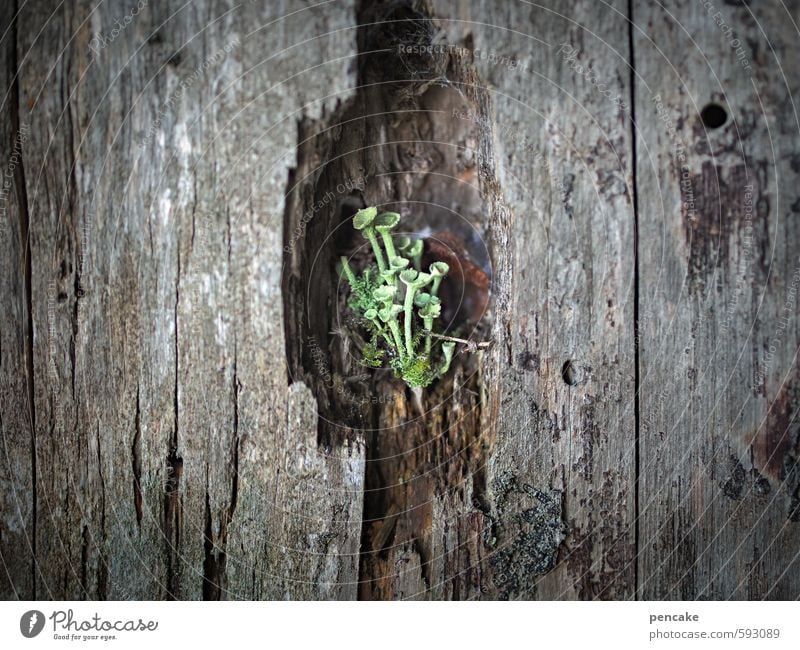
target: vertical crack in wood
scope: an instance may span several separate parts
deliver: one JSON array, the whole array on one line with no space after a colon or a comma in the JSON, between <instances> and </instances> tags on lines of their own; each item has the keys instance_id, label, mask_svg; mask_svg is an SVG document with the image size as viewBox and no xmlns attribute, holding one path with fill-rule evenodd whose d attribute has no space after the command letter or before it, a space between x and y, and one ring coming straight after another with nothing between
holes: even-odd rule
<instances>
[{"instance_id":1,"label":"vertical crack in wood","mask_svg":"<svg viewBox=\"0 0 800 650\"><path fill-rule=\"evenodd\" d=\"M240 439L239 426L239 397L240 386L237 371L237 343L234 337L233 377L232 375L233 428L230 464L231 474L231 484L230 499L227 509L223 510L220 518L218 536L213 533L213 518L208 487L208 466L206 470L205 519L204 536L204 555L202 592L204 600L220 600L225 596L227 589L227 550L228 532L236 510L238 500Z\"/></svg>"},{"instance_id":2,"label":"vertical crack in wood","mask_svg":"<svg viewBox=\"0 0 800 650\"><path fill-rule=\"evenodd\" d=\"M107 600L109 574L108 565L108 561L104 554L107 547L106 520L106 484L102 469L101 440L100 422L98 421L96 426L97 458L98 474L100 482L100 498L99 503L100 511L100 541L93 540L94 546L98 553L97 574L97 591L96 598L102 600Z\"/></svg>"},{"instance_id":3,"label":"vertical crack in wood","mask_svg":"<svg viewBox=\"0 0 800 650\"><path fill-rule=\"evenodd\" d=\"M73 121L73 106L70 100L72 93L70 86L70 56L64 55L64 71L59 89L61 93L61 104L64 117L65 144L67 159L68 175L65 196L62 200L62 206L66 203L66 209L59 210L59 222L64 221L68 247L71 233L75 259L73 285L73 309L71 315L71 325L72 335L69 341L69 355L71 366L71 388L73 400L76 400L77 353L80 301L83 294L81 283L83 268L83 257L80 219L76 217L77 187ZM63 288L65 295L67 287ZM68 268L73 269L71 264Z\"/></svg>"},{"instance_id":4,"label":"vertical crack in wood","mask_svg":"<svg viewBox=\"0 0 800 650\"><path fill-rule=\"evenodd\" d=\"M142 462L141 453L141 414L140 387L137 383L136 406L134 424L134 435L131 447L131 458L133 478L133 497L137 523L141 532L143 512L141 481Z\"/></svg>"},{"instance_id":5,"label":"vertical crack in wood","mask_svg":"<svg viewBox=\"0 0 800 650\"><path fill-rule=\"evenodd\" d=\"M228 526L232 521L237 507L239 487L240 434L239 427L239 392L241 388L237 373L237 342L234 336L234 352L232 386L234 411L233 428L232 461L231 496L225 524L225 541L227 538L227 530Z\"/></svg>"},{"instance_id":6,"label":"vertical crack in wood","mask_svg":"<svg viewBox=\"0 0 800 650\"><path fill-rule=\"evenodd\" d=\"M182 501L180 491L180 483L183 467L182 457L178 454L179 434L179 323L180 277L181 267L180 252L178 249L175 289L174 320L174 362L175 366L173 403L174 409L174 423L173 434L167 454L164 499L164 514L163 531L166 548L166 598L171 599L180 599L180 552L182 519L181 515ZM177 238L180 242L180 233Z\"/></svg>"},{"instance_id":7,"label":"vertical crack in wood","mask_svg":"<svg viewBox=\"0 0 800 650\"><path fill-rule=\"evenodd\" d=\"M177 263L175 287L174 320L174 363L175 367L174 376L174 392L173 396L174 414L174 420L173 437L171 443L171 452L176 452L178 447L179 425L179 312L180 290L180 278L181 268L180 251L178 248L177 255ZM180 233L178 233L178 241L180 241Z\"/></svg>"},{"instance_id":8,"label":"vertical crack in wood","mask_svg":"<svg viewBox=\"0 0 800 650\"><path fill-rule=\"evenodd\" d=\"M88 562L89 538L89 530L87 525L82 526L81 541L81 560L80 585L82 594L85 599L90 600L91 596L89 592L88 581Z\"/></svg>"},{"instance_id":9,"label":"vertical crack in wood","mask_svg":"<svg viewBox=\"0 0 800 650\"><path fill-rule=\"evenodd\" d=\"M223 553L215 554L215 549L213 527L213 520L208 489L208 467L206 467L205 517L204 538L203 546L204 550L203 577L202 595L204 600L219 600L221 591L220 586L220 576L221 564L223 561Z\"/></svg>"},{"instance_id":10,"label":"vertical crack in wood","mask_svg":"<svg viewBox=\"0 0 800 650\"><path fill-rule=\"evenodd\" d=\"M24 350L28 405L31 430L31 436L32 542L32 559L31 563L32 599L37 600L37 522L38 508L36 420L33 349L34 344L33 306L32 301L32 263L30 237L30 225L23 156L20 150L20 159L14 170L14 185L19 206L19 233L22 257L20 261L20 270L23 277L25 324ZM14 0L10 34L8 42L8 76L11 81L9 91L9 103L11 127L10 151L14 151L20 132L20 106L18 62L17 58L19 5L18 0Z\"/></svg>"},{"instance_id":11,"label":"vertical crack in wood","mask_svg":"<svg viewBox=\"0 0 800 650\"><path fill-rule=\"evenodd\" d=\"M181 502L180 485L183 468L183 460L175 451L171 451L167 458L166 471L167 475L166 479L164 501L164 514L163 533L166 546L166 597L171 600L180 598L180 563L179 565L181 538Z\"/></svg>"},{"instance_id":12,"label":"vertical crack in wood","mask_svg":"<svg viewBox=\"0 0 800 650\"><path fill-rule=\"evenodd\" d=\"M294 379L294 373L301 363L301 343L297 336L297 328L294 324L292 318L296 316L295 304L297 288L296 280L297 272L293 265L297 263L297 257L294 253L295 242L291 227L294 223L293 215L299 208L295 189L297 169L301 167L301 149L298 144L297 159L297 168L288 168L287 176L283 222L284 226L283 233L283 265L281 283L281 293L283 301L285 357L288 369L288 382L290 386ZM299 131L298 133L298 143L304 142ZM300 131L300 123L297 130Z\"/></svg>"},{"instance_id":13,"label":"vertical crack in wood","mask_svg":"<svg viewBox=\"0 0 800 650\"><path fill-rule=\"evenodd\" d=\"M633 214L634 220L633 229L634 249L633 253L634 273L633 295L634 343L634 514L634 599L639 599L639 556L640 526L639 522L640 504L639 490L640 462L640 339L641 335L639 313L639 208L637 186L637 140L635 88L634 27L633 0L628 0L628 26L630 114L632 159L631 163Z\"/></svg>"}]
</instances>

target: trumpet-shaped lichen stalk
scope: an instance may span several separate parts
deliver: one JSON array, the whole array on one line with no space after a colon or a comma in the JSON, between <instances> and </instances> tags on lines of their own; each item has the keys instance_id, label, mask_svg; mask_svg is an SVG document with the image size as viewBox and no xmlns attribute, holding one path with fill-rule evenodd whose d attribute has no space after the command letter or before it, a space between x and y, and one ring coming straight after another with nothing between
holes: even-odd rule
<instances>
[{"instance_id":1,"label":"trumpet-shaped lichen stalk","mask_svg":"<svg viewBox=\"0 0 800 650\"><path fill-rule=\"evenodd\" d=\"M411 244L411 239L405 235L401 235L394 239L393 242L398 252L403 253L409 248Z\"/></svg>"},{"instance_id":2,"label":"trumpet-shaped lichen stalk","mask_svg":"<svg viewBox=\"0 0 800 650\"><path fill-rule=\"evenodd\" d=\"M405 254L413 260L414 267L417 271L421 271L421 259L423 251L423 244L422 240L416 240L406 249Z\"/></svg>"},{"instance_id":3,"label":"trumpet-shaped lichen stalk","mask_svg":"<svg viewBox=\"0 0 800 650\"><path fill-rule=\"evenodd\" d=\"M396 276L406 268L409 266L409 260L399 257L394 256L389 259L389 268L385 274L381 274L382 276L389 284L396 285Z\"/></svg>"},{"instance_id":4,"label":"trumpet-shaped lichen stalk","mask_svg":"<svg viewBox=\"0 0 800 650\"><path fill-rule=\"evenodd\" d=\"M373 207L369 207L358 211L353 218L353 227L357 230L362 231L362 233L369 241L372 246L375 256L379 271L382 272L387 270L386 262L381 248L377 239L375 227L373 224L377 215L377 208Z\"/></svg>"},{"instance_id":5,"label":"trumpet-shaped lichen stalk","mask_svg":"<svg viewBox=\"0 0 800 650\"><path fill-rule=\"evenodd\" d=\"M340 259L341 263L341 267L345 275L352 290L355 290L357 285L357 280L346 256L341 256Z\"/></svg>"},{"instance_id":6,"label":"trumpet-shaped lichen stalk","mask_svg":"<svg viewBox=\"0 0 800 650\"><path fill-rule=\"evenodd\" d=\"M449 265L444 262L435 262L430 265L429 269L430 273L433 278L433 282L431 292L432 296L437 296L439 287L443 279L449 271Z\"/></svg>"},{"instance_id":7,"label":"trumpet-shaped lichen stalk","mask_svg":"<svg viewBox=\"0 0 800 650\"><path fill-rule=\"evenodd\" d=\"M394 298L397 294L397 286L383 286L376 289L372 293L372 297L377 301L383 304L383 308L377 312L380 320L388 325L394 339L394 344L400 354L403 351L402 338L397 317L402 309L399 305L393 305Z\"/></svg>"},{"instance_id":8,"label":"trumpet-shaped lichen stalk","mask_svg":"<svg viewBox=\"0 0 800 650\"><path fill-rule=\"evenodd\" d=\"M439 371L440 377L447 373L451 364L456 344L454 341L446 341L442 343L442 351L445 358Z\"/></svg>"},{"instance_id":9,"label":"trumpet-shaped lichen stalk","mask_svg":"<svg viewBox=\"0 0 800 650\"><path fill-rule=\"evenodd\" d=\"M424 307L429 303L431 298L431 294L426 292L417 292L414 298L414 302L415 306L420 307Z\"/></svg>"},{"instance_id":10,"label":"trumpet-shaped lichen stalk","mask_svg":"<svg viewBox=\"0 0 800 650\"><path fill-rule=\"evenodd\" d=\"M375 300L384 304L385 307L391 306L397 293L397 287L393 286L381 286L372 291L372 295Z\"/></svg>"},{"instance_id":11,"label":"trumpet-shaped lichen stalk","mask_svg":"<svg viewBox=\"0 0 800 650\"><path fill-rule=\"evenodd\" d=\"M397 271L391 268L390 268L385 271L381 272L380 275L382 279L388 285L392 286L396 285L396 277Z\"/></svg>"},{"instance_id":12,"label":"trumpet-shaped lichen stalk","mask_svg":"<svg viewBox=\"0 0 800 650\"><path fill-rule=\"evenodd\" d=\"M393 212L386 212L378 215L372 224L381 236L385 246L388 259L390 260L397 256L392 238L391 231L397 226L400 221L400 214Z\"/></svg>"},{"instance_id":13,"label":"trumpet-shaped lichen stalk","mask_svg":"<svg viewBox=\"0 0 800 650\"><path fill-rule=\"evenodd\" d=\"M433 321L441 315L441 305L438 297L427 294L422 295L428 295L428 299L418 312L423 321L424 327L426 332L425 343L425 351L427 355L430 355L432 344L430 332L433 330Z\"/></svg>"},{"instance_id":14,"label":"trumpet-shaped lichen stalk","mask_svg":"<svg viewBox=\"0 0 800 650\"><path fill-rule=\"evenodd\" d=\"M370 309L364 312L364 317L371 321L375 327L376 331L382 336L390 347L393 345L393 341L381 323L379 319L378 311L375 309Z\"/></svg>"},{"instance_id":15,"label":"trumpet-shaped lichen stalk","mask_svg":"<svg viewBox=\"0 0 800 650\"><path fill-rule=\"evenodd\" d=\"M398 314L404 310L400 305L390 304L382 308L378 313L379 317L383 322L388 324L390 330L394 338L395 346L399 357L403 360L405 356L399 324L397 318Z\"/></svg>"},{"instance_id":16,"label":"trumpet-shaped lichen stalk","mask_svg":"<svg viewBox=\"0 0 800 650\"><path fill-rule=\"evenodd\" d=\"M409 260L405 258L395 256L390 259L390 267L398 271L399 272L405 269L409 266Z\"/></svg>"},{"instance_id":17,"label":"trumpet-shaped lichen stalk","mask_svg":"<svg viewBox=\"0 0 800 650\"><path fill-rule=\"evenodd\" d=\"M431 276L426 273L417 272L416 270L409 269L404 271L400 275L400 279L406 286L406 290L404 304L404 322L406 349L408 355L413 357L414 353L412 333L412 327L414 296L416 291L427 285L431 280Z\"/></svg>"}]
</instances>

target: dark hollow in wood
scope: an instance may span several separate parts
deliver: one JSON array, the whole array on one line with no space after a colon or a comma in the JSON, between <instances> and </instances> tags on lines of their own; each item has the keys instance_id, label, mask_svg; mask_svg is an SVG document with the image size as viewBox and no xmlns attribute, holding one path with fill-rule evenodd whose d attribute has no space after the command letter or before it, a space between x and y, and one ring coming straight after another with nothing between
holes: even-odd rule
<instances>
[{"instance_id":1,"label":"dark hollow in wood","mask_svg":"<svg viewBox=\"0 0 800 650\"><path fill-rule=\"evenodd\" d=\"M492 448L495 423L484 413L485 401L497 399L480 386L481 355L459 355L449 376L416 396L386 371L364 371L354 348L358 330L343 301L344 290L332 269L339 254L359 254L365 243L348 221L354 210L367 204L402 213L407 230L426 239L429 254L449 244L454 277L442 295L457 299L455 311L447 312L459 335L480 337L490 326L489 300L490 253L484 240L491 211L485 196L499 192L494 183L486 187L485 147L490 147L490 132L476 120L454 119L454 114L474 114L489 124L486 98L475 95L474 72L468 60L444 55L433 61L416 61L398 53L400 46L430 38L435 31L429 17L406 4L369 5L359 13L359 41L362 51L389 50L360 59L358 93L329 118L319 123L302 125L297 169L291 177L286 232L291 234L316 205L324 206L307 221L305 238L288 248L284 278L288 354L292 379L305 381L314 390L320 408L319 443L334 452L341 437L365 435L367 444L359 597L367 599L428 598L470 598L487 589L490 566L483 561L492 516L472 503L487 503L486 464ZM399 27L387 32L382 20Z\"/></svg>"}]
</instances>

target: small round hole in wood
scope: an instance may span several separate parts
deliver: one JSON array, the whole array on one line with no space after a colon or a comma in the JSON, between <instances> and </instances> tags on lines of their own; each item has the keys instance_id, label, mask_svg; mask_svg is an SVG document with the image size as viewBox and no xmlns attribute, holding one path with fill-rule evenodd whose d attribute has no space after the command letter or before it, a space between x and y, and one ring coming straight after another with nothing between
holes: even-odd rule
<instances>
[{"instance_id":1,"label":"small round hole in wood","mask_svg":"<svg viewBox=\"0 0 800 650\"><path fill-rule=\"evenodd\" d=\"M708 103L701 111L700 115L703 125L707 128L712 129L716 129L723 126L727 120L727 112L723 107L715 103Z\"/></svg>"},{"instance_id":2,"label":"small round hole in wood","mask_svg":"<svg viewBox=\"0 0 800 650\"><path fill-rule=\"evenodd\" d=\"M561 373L563 381L568 385L572 386L577 385L580 381L580 371L575 365L572 360L566 360L562 367Z\"/></svg>"}]
</instances>

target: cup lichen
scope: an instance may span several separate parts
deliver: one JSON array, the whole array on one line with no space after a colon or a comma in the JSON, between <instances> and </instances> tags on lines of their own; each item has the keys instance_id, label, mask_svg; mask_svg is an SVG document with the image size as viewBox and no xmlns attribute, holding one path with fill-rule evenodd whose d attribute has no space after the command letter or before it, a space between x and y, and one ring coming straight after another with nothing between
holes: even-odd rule
<instances>
[{"instance_id":1,"label":"cup lichen","mask_svg":"<svg viewBox=\"0 0 800 650\"><path fill-rule=\"evenodd\" d=\"M425 387L448 372L455 350L454 342L432 337L442 313L442 307L438 292L441 283L450 269L445 262L434 262L427 273L421 270L424 242L420 239L412 240L406 235L392 235L401 220L399 213L387 212L379 214L376 207L368 207L358 211L353 218L353 225L371 244L377 269L369 264L358 277L346 257L341 257L341 272L351 287L347 305L361 317L362 324L370 338L364 361L365 365L381 367L386 360L395 373L413 388Z\"/></svg>"}]
</instances>

